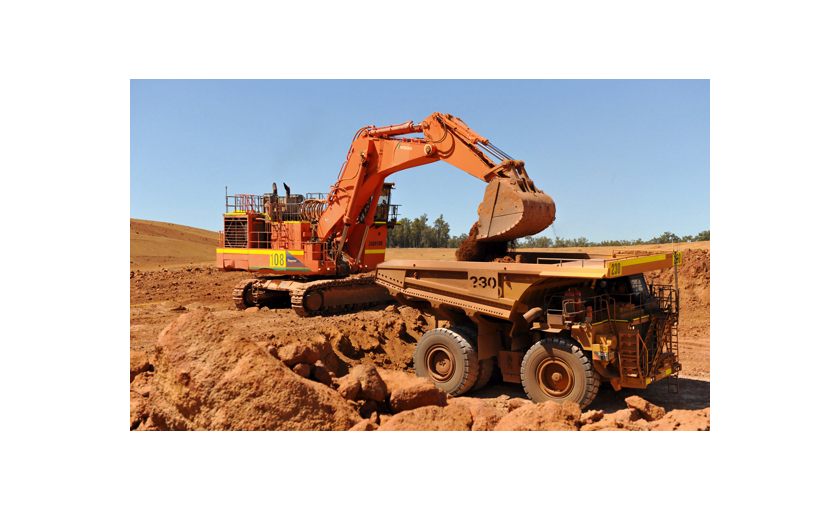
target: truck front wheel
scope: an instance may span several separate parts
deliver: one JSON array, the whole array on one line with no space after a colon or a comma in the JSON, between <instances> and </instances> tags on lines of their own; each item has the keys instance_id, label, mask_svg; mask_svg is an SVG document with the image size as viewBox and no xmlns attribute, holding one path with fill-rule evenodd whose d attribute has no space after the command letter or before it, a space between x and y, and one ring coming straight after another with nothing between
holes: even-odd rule
<instances>
[{"instance_id":1,"label":"truck front wheel","mask_svg":"<svg viewBox=\"0 0 840 510\"><path fill-rule=\"evenodd\" d=\"M414 355L414 365L417 376L430 378L437 387L454 396L460 395L471 389L475 383L478 376L479 366L476 352L470 343L460 331L446 328L438 328L425 333L417 344Z\"/></svg>"},{"instance_id":2,"label":"truck front wheel","mask_svg":"<svg viewBox=\"0 0 840 510\"><path fill-rule=\"evenodd\" d=\"M530 398L536 402L553 401L558 403L568 401L578 403L582 409L593 401L600 385L600 377L591 362L582 349L567 339L563 338L546 338L531 347L524 356L521 368L521 378L524 389Z\"/></svg>"}]
</instances>

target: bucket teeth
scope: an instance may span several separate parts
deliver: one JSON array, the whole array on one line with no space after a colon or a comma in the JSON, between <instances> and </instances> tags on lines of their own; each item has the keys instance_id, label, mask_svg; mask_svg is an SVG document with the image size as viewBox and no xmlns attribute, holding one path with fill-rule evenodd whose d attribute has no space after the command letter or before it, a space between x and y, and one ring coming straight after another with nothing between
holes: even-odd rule
<instances>
[{"instance_id":1,"label":"bucket teeth","mask_svg":"<svg viewBox=\"0 0 840 510\"><path fill-rule=\"evenodd\" d=\"M552 224L555 218L555 205L551 197L540 191L525 191L516 179L495 179L488 184L485 190L484 199L478 209L479 218L477 239L484 241L507 241L539 233Z\"/></svg>"}]
</instances>

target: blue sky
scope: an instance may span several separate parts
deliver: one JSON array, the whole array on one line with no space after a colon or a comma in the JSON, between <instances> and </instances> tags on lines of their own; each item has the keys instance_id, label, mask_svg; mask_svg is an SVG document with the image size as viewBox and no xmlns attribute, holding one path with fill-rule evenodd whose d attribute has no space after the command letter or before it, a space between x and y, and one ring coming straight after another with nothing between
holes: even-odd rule
<instances>
[{"instance_id":1,"label":"blue sky","mask_svg":"<svg viewBox=\"0 0 840 510\"><path fill-rule=\"evenodd\" d=\"M557 208L556 222L540 235L596 240L648 238L670 231L678 235L693 235L710 228L710 88L708 80L145 80L132 80L130 99L130 217L168 222L216 231L221 228L225 192L259 194L270 192L272 182L289 184L293 193L327 192L337 176L355 132L364 125L383 125L422 120L435 111L454 114L511 156L522 160L537 186L554 198ZM440 162L393 174L394 198L404 219L427 213L431 221L443 214L454 235L468 231L477 218L476 209L482 198L485 183L446 163Z\"/></svg>"}]
</instances>

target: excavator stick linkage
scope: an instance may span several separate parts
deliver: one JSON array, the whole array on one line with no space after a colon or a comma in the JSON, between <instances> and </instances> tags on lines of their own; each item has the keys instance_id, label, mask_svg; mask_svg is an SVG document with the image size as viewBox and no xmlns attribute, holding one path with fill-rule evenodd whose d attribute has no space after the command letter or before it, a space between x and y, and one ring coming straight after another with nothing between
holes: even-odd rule
<instances>
[{"instance_id":1,"label":"excavator stick linkage","mask_svg":"<svg viewBox=\"0 0 840 510\"><path fill-rule=\"evenodd\" d=\"M547 194L533 188L533 183L513 177L494 179L486 186L484 198L478 209L479 218L477 239L483 241L506 241L536 234L549 227L555 218L555 203Z\"/></svg>"}]
</instances>

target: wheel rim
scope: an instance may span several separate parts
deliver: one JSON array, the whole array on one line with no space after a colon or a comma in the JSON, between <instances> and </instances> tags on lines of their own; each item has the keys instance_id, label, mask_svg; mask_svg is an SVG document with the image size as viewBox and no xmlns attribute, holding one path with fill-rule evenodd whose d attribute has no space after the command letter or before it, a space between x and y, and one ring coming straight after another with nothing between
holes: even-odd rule
<instances>
[{"instance_id":1,"label":"wheel rim","mask_svg":"<svg viewBox=\"0 0 840 510\"><path fill-rule=\"evenodd\" d=\"M449 349L442 345L436 345L429 349L425 355L424 366L429 376L436 381L441 382L445 382L452 378L455 372L455 358Z\"/></svg>"},{"instance_id":2,"label":"wheel rim","mask_svg":"<svg viewBox=\"0 0 840 510\"><path fill-rule=\"evenodd\" d=\"M558 358L549 358L542 361L537 368L537 380L541 390L552 397L561 398L569 395L574 387L574 377L573 372L568 363Z\"/></svg>"}]
</instances>

